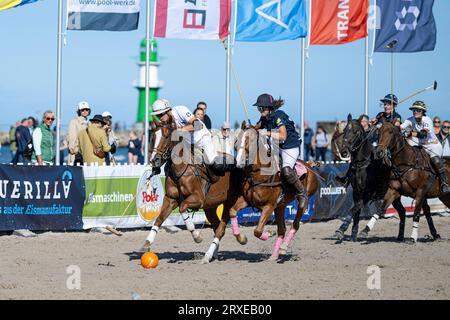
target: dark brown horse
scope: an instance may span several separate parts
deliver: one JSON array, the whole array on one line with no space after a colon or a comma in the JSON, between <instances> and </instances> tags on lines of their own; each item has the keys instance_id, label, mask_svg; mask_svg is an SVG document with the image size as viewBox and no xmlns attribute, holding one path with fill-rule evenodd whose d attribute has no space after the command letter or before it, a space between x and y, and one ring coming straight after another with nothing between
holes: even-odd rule
<instances>
[{"instance_id":1,"label":"dark brown horse","mask_svg":"<svg viewBox=\"0 0 450 320\"><path fill-rule=\"evenodd\" d=\"M224 234L225 227L229 219L229 210L238 199L237 188L233 186L234 178L230 172L217 174L208 169L203 163L197 163L192 159L191 146L183 144L187 141L180 141L174 136L175 126L171 118L167 123L152 127L151 152L150 161L154 170L158 168L167 161L166 172L165 193L162 208L144 244L146 250L154 243L157 232L162 224L174 209L178 208L187 228L191 233L196 243L202 242L201 234L196 230L191 218L187 213L189 209L204 209L205 213L215 232L215 237L213 242L205 256L204 262L208 262L217 254L220 240ZM225 206L221 220L217 217L216 210L221 203ZM240 236L235 236L239 242L245 243L246 239ZM224 227L219 228L220 224Z\"/></svg>"},{"instance_id":2,"label":"dark brown horse","mask_svg":"<svg viewBox=\"0 0 450 320\"><path fill-rule=\"evenodd\" d=\"M236 160L237 166L243 169L243 179L240 186L240 197L230 212L230 216L235 218L237 211L248 206L252 206L261 210L261 216L254 232L255 237L265 241L269 238L269 232L264 232L264 228L272 213L275 212L275 218L277 226L277 239L270 259L274 260L278 258L279 254L285 254L290 244L299 228L299 223L306 209L308 203L308 199L317 191L319 184L316 175L306 163L302 162L307 169L307 173L302 176L302 182L305 187L307 199L306 204L303 208L298 208L296 217L292 227L287 236L285 237L286 229L284 215L285 209L288 204L295 199L295 192L291 189L287 189L282 197L283 189L278 163L268 154L270 152L264 137L260 136L255 128L251 127L247 128L244 121L242 125L242 130L239 134L236 142L238 150ZM233 227L239 234L237 223Z\"/></svg>"},{"instance_id":3,"label":"dark brown horse","mask_svg":"<svg viewBox=\"0 0 450 320\"><path fill-rule=\"evenodd\" d=\"M411 237L412 242L416 242L418 237L418 229L421 209L428 198L438 198L448 207L450 207L450 194L442 194L440 190L440 183L436 175L431 168L430 160L428 154L423 150L410 146L405 140L401 134L400 129L390 123L384 123L379 130L379 141L376 154L378 158L383 158L392 166L394 173L390 181L388 190L385 196L381 210L386 210L393 201L402 195L410 197L415 199L415 206L413 218L413 227ZM430 210L424 210L425 215L431 232L434 239L438 239L439 236L433 224ZM450 177L450 159L446 157L445 162L446 175Z\"/></svg>"}]
</instances>

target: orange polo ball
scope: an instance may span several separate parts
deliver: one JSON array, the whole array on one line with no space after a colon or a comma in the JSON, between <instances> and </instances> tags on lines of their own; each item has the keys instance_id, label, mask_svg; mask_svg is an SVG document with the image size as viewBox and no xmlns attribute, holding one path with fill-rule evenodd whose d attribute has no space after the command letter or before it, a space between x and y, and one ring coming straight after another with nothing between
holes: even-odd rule
<instances>
[{"instance_id":1,"label":"orange polo ball","mask_svg":"<svg viewBox=\"0 0 450 320\"><path fill-rule=\"evenodd\" d=\"M145 268L155 268L158 264L159 260L157 255L155 253L151 252L145 252L141 257L141 265Z\"/></svg>"}]
</instances>

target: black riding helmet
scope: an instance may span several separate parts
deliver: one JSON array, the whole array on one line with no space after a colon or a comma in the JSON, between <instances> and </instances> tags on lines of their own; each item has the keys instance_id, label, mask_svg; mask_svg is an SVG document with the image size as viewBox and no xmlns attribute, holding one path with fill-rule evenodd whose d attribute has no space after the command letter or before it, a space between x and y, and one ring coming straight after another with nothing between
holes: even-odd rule
<instances>
[{"instance_id":1,"label":"black riding helmet","mask_svg":"<svg viewBox=\"0 0 450 320\"><path fill-rule=\"evenodd\" d=\"M392 94L387 94L384 98L379 101L383 103L383 104L387 102L388 103L393 103L395 107L398 103L398 97L397 99L396 95Z\"/></svg>"},{"instance_id":2,"label":"black riding helmet","mask_svg":"<svg viewBox=\"0 0 450 320\"><path fill-rule=\"evenodd\" d=\"M270 107L268 108L273 109L274 106L273 105L274 100L273 96L270 95L265 93L258 96L256 103L253 104L253 106L257 106L259 111L261 111L265 108Z\"/></svg>"}]
</instances>

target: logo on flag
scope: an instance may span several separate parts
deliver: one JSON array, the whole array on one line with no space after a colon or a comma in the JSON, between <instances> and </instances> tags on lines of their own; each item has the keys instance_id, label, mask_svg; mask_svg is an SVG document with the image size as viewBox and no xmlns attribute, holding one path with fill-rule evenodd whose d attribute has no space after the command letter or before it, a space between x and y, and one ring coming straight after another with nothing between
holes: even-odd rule
<instances>
[{"instance_id":1,"label":"logo on flag","mask_svg":"<svg viewBox=\"0 0 450 320\"><path fill-rule=\"evenodd\" d=\"M39 0L0 0L0 11L6 10L14 7L23 5L31 3L38 1Z\"/></svg>"},{"instance_id":2,"label":"logo on flag","mask_svg":"<svg viewBox=\"0 0 450 320\"><path fill-rule=\"evenodd\" d=\"M305 10L305 0L255 0L251 1L243 0L237 0L235 39L237 41L270 41L291 40L306 36L307 32L307 22Z\"/></svg>"},{"instance_id":3,"label":"logo on flag","mask_svg":"<svg viewBox=\"0 0 450 320\"><path fill-rule=\"evenodd\" d=\"M375 43L375 52L407 52L430 51L434 50L436 42L436 26L432 10L434 2L434 0L377 0L377 5L381 16L380 23L380 28L376 30ZM387 44L391 43L393 40L397 40L397 44L392 48L387 48Z\"/></svg>"},{"instance_id":4,"label":"logo on flag","mask_svg":"<svg viewBox=\"0 0 450 320\"><path fill-rule=\"evenodd\" d=\"M311 6L311 29L310 44L314 45L323 44L342 44L349 43L362 38L367 37L367 24L369 0L342 0L332 1L312 0Z\"/></svg>"},{"instance_id":5,"label":"logo on flag","mask_svg":"<svg viewBox=\"0 0 450 320\"><path fill-rule=\"evenodd\" d=\"M154 36L164 38L192 39L209 40L216 40L224 38L229 35L229 28L231 13L231 0L156 0L154 23Z\"/></svg>"},{"instance_id":6,"label":"logo on flag","mask_svg":"<svg viewBox=\"0 0 450 320\"><path fill-rule=\"evenodd\" d=\"M110 31L127 31L136 30L138 27L140 7L140 0L123 0L119 1L113 0L68 0L67 9L68 14L67 23L67 30L87 30Z\"/></svg>"}]
</instances>

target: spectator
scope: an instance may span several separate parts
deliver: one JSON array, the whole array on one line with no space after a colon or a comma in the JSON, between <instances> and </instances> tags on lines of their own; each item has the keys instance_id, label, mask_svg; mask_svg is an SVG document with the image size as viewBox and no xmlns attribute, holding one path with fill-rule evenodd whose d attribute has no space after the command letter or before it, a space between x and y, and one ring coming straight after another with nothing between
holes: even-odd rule
<instances>
[{"instance_id":1,"label":"spectator","mask_svg":"<svg viewBox=\"0 0 450 320\"><path fill-rule=\"evenodd\" d=\"M137 164L138 162L138 158L141 153L142 142L141 141L137 136L135 132L131 131L129 135L128 150L128 164Z\"/></svg>"},{"instance_id":2,"label":"spectator","mask_svg":"<svg viewBox=\"0 0 450 320\"><path fill-rule=\"evenodd\" d=\"M23 118L21 124L16 128L15 135L15 139L17 146L17 150L12 162L13 164L22 163L29 163L31 160L31 155L28 154L28 150L32 150L29 147L30 143L32 146L32 137L28 128L29 122L27 118Z\"/></svg>"},{"instance_id":3,"label":"spectator","mask_svg":"<svg viewBox=\"0 0 450 320\"><path fill-rule=\"evenodd\" d=\"M433 119L433 128L435 135L438 135L441 131L441 121L439 117L437 116L436 115Z\"/></svg>"},{"instance_id":4,"label":"spectator","mask_svg":"<svg viewBox=\"0 0 450 320\"><path fill-rule=\"evenodd\" d=\"M116 154L115 153L117 149L117 140L118 139L113 136L112 127L112 121L107 117L103 117L105 123L104 128L105 131L107 136L108 142L110 144L111 148L110 152L107 152L106 155L105 159L106 165L110 165L111 163L115 165L116 163L113 154Z\"/></svg>"},{"instance_id":5,"label":"spectator","mask_svg":"<svg viewBox=\"0 0 450 320\"><path fill-rule=\"evenodd\" d=\"M310 155L314 158L314 154L312 146L312 140L314 135L314 131L309 127L309 125L308 121L304 121L304 147L304 161L308 161Z\"/></svg>"},{"instance_id":6,"label":"spectator","mask_svg":"<svg viewBox=\"0 0 450 320\"><path fill-rule=\"evenodd\" d=\"M105 124L102 115L97 114L90 120L91 124L87 128L82 130L79 135L78 140L79 149L82 156L85 164L96 164L101 165L105 163L105 154L111 150L111 146L108 142L105 130L103 128Z\"/></svg>"},{"instance_id":7,"label":"spectator","mask_svg":"<svg viewBox=\"0 0 450 320\"><path fill-rule=\"evenodd\" d=\"M450 136L449 132L450 126L450 121L448 120L444 120L446 121L443 121L442 127L437 137L440 142L441 143L443 148L443 152L442 156L445 157L450 157Z\"/></svg>"},{"instance_id":8,"label":"spectator","mask_svg":"<svg viewBox=\"0 0 450 320\"><path fill-rule=\"evenodd\" d=\"M33 160L32 159L33 164L44 165L52 165L54 161L55 155L55 147L54 136L51 127L55 118L53 111L46 111L43 116L42 122L33 132L33 145L34 149Z\"/></svg>"},{"instance_id":9,"label":"spectator","mask_svg":"<svg viewBox=\"0 0 450 320\"><path fill-rule=\"evenodd\" d=\"M29 122L29 125L28 126L31 136L33 132L36 127L37 127L38 123L36 119L34 117L30 116L27 118Z\"/></svg>"},{"instance_id":10,"label":"spectator","mask_svg":"<svg viewBox=\"0 0 450 320\"><path fill-rule=\"evenodd\" d=\"M216 150L220 153L224 153L229 155L233 155L234 153L234 148L232 139L230 134L231 132L230 123L225 121L222 125L221 128L221 133L219 137L219 148Z\"/></svg>"},{"instance_id":11,"label":"spectator","mask_svg":"<svg viewBox=\"0 0 450 320\"><path fill-rule=\"evenodd\" d=\"M209 131L212 127L211 119L209 117L206 113L207 109L207 103L202 101L197 103L197 109L201 108L204 112L204 119L202 119L202 120Z\"/></svg>"},{"instance_id":12,"label":"spectator","mask_svg":"<svg viewBox=\"0 0 450 320\"><path fill-rule=\"evenodd\" d=\"M318 126L317 131L315 137L315 146L316 160L320 160L324 162L326 161L326 154L329 144L326 131L325 130L322 126Z\"/></svg>"},{"instance_id":13,"label":"spectator","mask_svg":"<svg viewBox=\"0 0 450 320\"><path fill-rule=\"evenodd\" d=\"M78 116L71 120L69 124L68 135L67 139L69 152L68 159L68 164L71 165L83 164L83 160L78 143L79 141L79 136L80 132L88 127L88 116L90 115L91 111L90 107L88 102L84 101L78 103L76 114Z\"/></svg>"},{"instance_id":14,"label":"spectator","mask_svg":"<svg viewBox=\"0 0 450 320\"><path fill-rule=\"evenodd\" d=\"M18 120L15 125L16 126L11 126L9 132L10 151L11 153L11 161L13 161L17 150L17 145L15 135L16 129L19 125L20 127L20 122Z\"/></svg>"},{"instance_id":15,"label":"spectator","mask_svg":"<svg viewBox=\"0 0 450 320\"><path fill-rule=\"evenodd\" d=\"M204 122L205 117L205 113L203 109L199 108L196 108L194 111L194 115L195 117L203 122Z\"/></svg>"},{"instance_id":16,"label":"spectator","mask_svg":"<svg viewBox=\"0 0 450 320\"><path fill-rule=\"evenodd\" d=\"M363 128L366 132L370 129L370 121L368 116L364 114L360 116L358 120Z\"/></svg>"}]
</instances>

